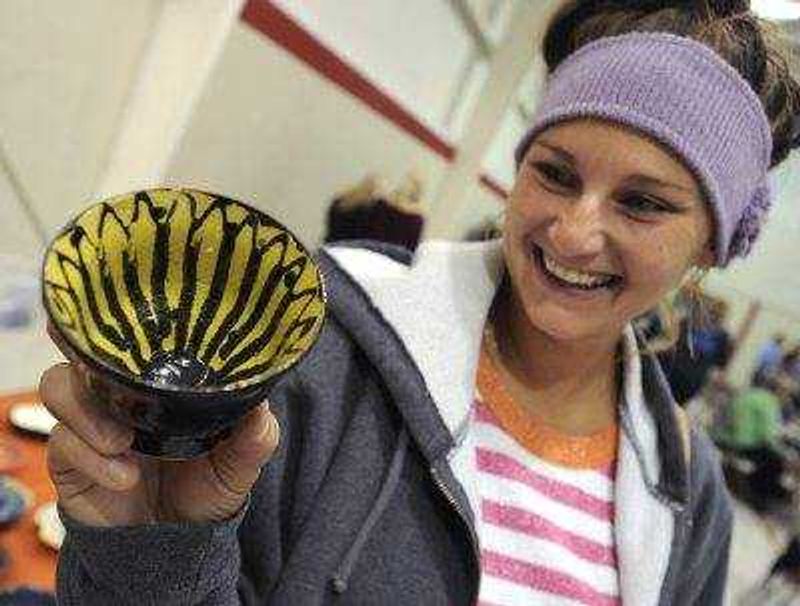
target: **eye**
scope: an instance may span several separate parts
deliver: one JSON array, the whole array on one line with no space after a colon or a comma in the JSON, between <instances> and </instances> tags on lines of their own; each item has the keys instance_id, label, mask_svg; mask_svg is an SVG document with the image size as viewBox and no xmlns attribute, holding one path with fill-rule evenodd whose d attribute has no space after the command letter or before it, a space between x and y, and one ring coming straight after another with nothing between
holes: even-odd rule
<instances>
[{"instance_id":1,"label":"eye","mask_svg":"<svg viewBox=\"0 0 800 606\"><path fill-rule=\"evenodd\" d=\"M638 194L628 194L622 197L618 200L626 213L635 217L652 217L662 213L674 213L678 211L673 205L663 200L648 195Z\"/></svg>"},{"instance_id":2,"label":"eye","mask_svg":"<svg viewBox=\"0 0 800 606\"><path fill-rule=\"evenodd\" d=\"M572 170L562 165L544 161L533 161L531 166L547 187L563 189L575 189L579 187L580 183L579 179Z\"/></svg>"}]
</instances>

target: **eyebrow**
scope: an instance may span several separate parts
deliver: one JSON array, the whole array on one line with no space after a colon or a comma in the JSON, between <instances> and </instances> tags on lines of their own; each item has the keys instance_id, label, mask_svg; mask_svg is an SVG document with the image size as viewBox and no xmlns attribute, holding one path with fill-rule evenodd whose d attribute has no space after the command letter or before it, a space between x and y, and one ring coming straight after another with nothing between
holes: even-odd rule
<instances>
[{"instance_id":1,"label":"eyebrow","mask_svg":"<svg viewBox=\"0 0 800 606\"><path fill-rule=\"evenodd\" d=\"M640 174L633 174L625 180L635 184L657 186L657 187L673 189L691 194L696 194L696 189L659 179L651 176ZM548 150L557 156L562 160L575 165L577 164L575 156L566 150L556 145L543 141L535 141L533 145L539 146Z\"/></svg>"},{"instance_id":2,"label":"eyebrow","mask_svg":"<svg viewBox=\"0 0 800 606\"><path fill-rule=\"evenodd\" d=\"M562 159L573 164L577 164L575 157L567 151L555 145L548 143L544 141L534 141L533 145L542 147L550 151Z\"/></svg>"},{"instance_id":3,"label":"eyebrow","mask_svg":"<svg viewBox=\"0 0 800 606\"><path fill-rule=\"evenodd\" d=\"M694 195L697 193L695 189L674 183L661 180L654 177L639 174L631 176L628 180L632 183L657 186L657 187L673 189L686 193Z\"/></svg>"}]
</instances>

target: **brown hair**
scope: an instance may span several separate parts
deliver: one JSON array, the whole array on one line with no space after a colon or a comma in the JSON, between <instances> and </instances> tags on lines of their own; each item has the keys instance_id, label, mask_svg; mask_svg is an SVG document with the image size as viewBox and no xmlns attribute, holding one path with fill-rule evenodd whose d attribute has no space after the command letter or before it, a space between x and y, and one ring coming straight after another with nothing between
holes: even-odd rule
<instances>
[{"instance_id":1,"label":"brown hair","mask_svg":"<svg viewBox=\"0 0 800 606\"><path fill-rule=\"evenodd\" d=\"M773 28L750 11L748 0L570 0L556 13L546 33L543 44L543 52L548 72L552 72L560 63L581 46L600 38L636 31L654 31L671 33L693 39L711 47L739 72L760 98L771 125L773 140L771 167L778 165L800 144L800 85L790 72L786 55L774 39Z\"/></svg>"}]
</instances>

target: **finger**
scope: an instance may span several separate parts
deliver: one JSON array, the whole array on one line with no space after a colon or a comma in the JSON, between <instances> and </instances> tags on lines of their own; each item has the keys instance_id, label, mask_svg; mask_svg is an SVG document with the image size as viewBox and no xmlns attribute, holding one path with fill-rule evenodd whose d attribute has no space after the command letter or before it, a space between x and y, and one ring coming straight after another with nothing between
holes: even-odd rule
<instances>
[{"instance_id":1,"label":"finger","mask_svg":"<svg viewBox=\"0 0 800 606\"><path fill-rule=\"evenodd\" d=\"M91 402L91 398L82 375L74 365L65 363L51 367L42 375L39 390L42 401L55 418L67 426L95 450L105 455L118 455L128 451L133 439L132 430L116 422Z\"/></svg>"},{"instance_id":2,"label":"finger","mask_svg":"<svg viewBox=\"0 0 800 606\"><path fill-rule=\"evenodd\" d=\"M69 345L64 335L57 330L52 322L48 321L46 327L46 331L52 341L64 357L82 374L88 373L88 366L75 355L73 347Z\"/></svg>"},{"instance_id":3,"label":"finger","mask_svg":"<svg viewBox=\"0 0 800 606\"><path fill-rule=\"evenodd\" d=\"M51 340L57 348L66 358L70 359L73 357L71 349L67 344L65 339L50 321L47 321L46 331Z\"/></svg>"},{"instance_id":4,"label":"finger","mask_svg":"<svg viewBox=\"0 0 800 606\"><path fill-rule=\"evenodd\" d=\"M81 492L93 484L97 484L111 490L122 491L131 489L139 481L140 471L134 458L130 456L107 457L100 454L66 426L59 422L54 429L48 442L47 459L49 473L61 495L67 498L77 492Z\"/></svg>"},{"instance_id":5,"label":"finger","mask_svg":"<svg viewBox=\"0 0 800 606\"><path fill-rule=\"evenodd\" d=\"M269 410L268 405L261 405L246 415L239 423L230 437L211 452L210 461L221 491L237 495L242 495L248 493L257 479L262 466L271 458L279 443L280 431L277 419Z\"/></svg>"}]
</instances>

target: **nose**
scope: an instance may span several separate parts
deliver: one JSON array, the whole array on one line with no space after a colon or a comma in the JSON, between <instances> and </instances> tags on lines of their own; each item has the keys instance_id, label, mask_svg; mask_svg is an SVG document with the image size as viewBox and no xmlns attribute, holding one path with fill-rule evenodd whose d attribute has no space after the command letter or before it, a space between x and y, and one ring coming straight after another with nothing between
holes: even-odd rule
<instances>
[{"instance_id":1,"label":"nose","mask_svg":"<svg viewBox=\"0 0 800 606\"><path fill-rule=\"evenodd\" d=\"M603 215L602 200L593 197L585 196L561 207L549 227L548 236L556 254L564 258L589 257L602 252L606 239Z\"/></svg>"}]
</instances>

